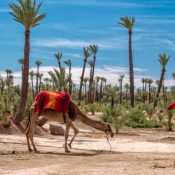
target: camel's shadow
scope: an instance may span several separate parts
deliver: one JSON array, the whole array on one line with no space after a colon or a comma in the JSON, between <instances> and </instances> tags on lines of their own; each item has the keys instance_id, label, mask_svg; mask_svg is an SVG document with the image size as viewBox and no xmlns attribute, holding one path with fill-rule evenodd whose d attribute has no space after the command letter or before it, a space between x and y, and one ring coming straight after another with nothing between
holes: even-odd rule
<instances>
[{"instance_id":1,"label":"camel's shadow","mask_svg":"<svg viewBox=\"0 0 175 175\"><path fill-rule=\"evenodd\" d=\"M54 151L48 152L46 152L42 151L37 154L48 154L57 155L72 156L86 156L84 157L93 156L105 154L120 154L122 153L112 151L98 150L91 150L79 149L73 148L70 153L61 152L57 153L59 152L52 152Z\"/></svg>"},{"instance_id":2,"label":"camel's shadow","mask_svg":"<svg viewBox=\"0 0 175 175\"><path fill-rule=\"evenodd\" d=\"M69 156L73 156L88 157L100 155L111 154L123 154L119 152L110 151L100 150L91 150L79 149L73 148L75 149L72 149L70 153L61 152L47 151L49 152L44 151L40 151L36 153L34 151L30 152L26 151L14 151L0 152L0 156L13 155L23 154L27 154L32 155L32 154L45 155L52 155Z\"/></svg>"}]
</instances>

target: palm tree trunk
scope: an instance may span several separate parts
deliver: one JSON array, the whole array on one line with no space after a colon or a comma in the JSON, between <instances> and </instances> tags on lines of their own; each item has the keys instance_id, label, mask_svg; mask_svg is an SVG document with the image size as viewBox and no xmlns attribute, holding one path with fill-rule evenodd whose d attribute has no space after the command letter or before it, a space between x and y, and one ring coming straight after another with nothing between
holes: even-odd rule
<instances>
[{"instance_id":1,"label":"palm tree trunk","mask_svg":"<svg viewBox=\"0 0 175 175\"><path fill-rule=\"evenodd\" d=\"M31 78L32 91L33 99L33 101L35 96L34 91L33 78Z\"/></svg>"},{"instance_id":2,"label":"palm tree trunk","mask_svg":"<svg viewBox=\"0 0 175 175\"><path fill-rule=\"evenodd\" d=\"M69 93L71 97L72 91L72 84L71 71L71 67L69 67Z\"/></svg>"},{"instance_id":3,"label":"palm tree trunk","mask_svg":"<svg viewBox=\"0 0 175 175\"><path fill-rule=\"evenodd\" d=\"M90 74L89 85L88 98L88 103L92 103L92 85L93 81L92 80L93 69L91 66L90 70Z\"/></svg>"},{"instance_id":4,"label":"palm tree trunk","mask_svg":"<svg viewBox=\"0 0 175 175\"><path fill-rule=\"evenodd\" d=\"M14 121L15 123L15 124L19 125L22 120L22 116L25 109L26 101L27 101L28 91L28 85L29 69L29 64L30 48L30 30L27 30L26 28L25 34L25 38L24 55L24 69L22 77L22 88L20 101L19 106L17 113L17 114Z\"/></svg>"},{"instance_id":5,"label":"palm tree trunk","mask_svg":"<svg viewBox=\"0 0 175 175\"><path fill-rule=\"evenodd\" d=\"M122 95L123 97L122 90L122 79L120 82L120 104L122 104L122 97L123 99Z\"/></svg>"},{"instance_id":6,"label":"palm tree trunk","mask_svg":"<svg viewBox=\"0 0 175 175\"><path fill-rule=\"evenodd\" d=\"M38 92L42 91L41 90L41 83L42 77L40 77L39 82L39 91Z\"/></svg>"},{"instance_id":7,"label":"palm tree trunk","mask_svg":"<svg viewBox=\"0 0 175 175\"><path fill-rule=\"evenodd\" d=\"M92 71L90 79L90 84L89 89L90 87L89 95L90 101L88 102L93 103L93 98L94 100L93 96L92 89L94 77L95 67L96 57L94 54L93 60L93 64Z\"/></svg>"},{"instance_id":8,"label":"palm tree trunk","mask_svg":"<svg viewBox=\"0 0 175 175\"><path fill-rule=\"evenodd\" d=\"M132 32L129 32L129 64L130 78L130 97L131 95L130 100L131 106L134 107L134 76L133 65L132 50Z\"/></svg>"},{"instance_id":9,"label":"palm tree trunk","mask_svg":"<svg viewBox=\"0 0 175 175\"><path fill-rule=\"evenodd\" d=\"M37 70L36 79L36 94L38 94L38 84L39 80L38 82L39 78L39 66L37 66Z\"/></svg>"},{"instance_id":10,"label":"palm tree trunk","mask_svg":"<svg viewBox=\"0 0 175 175\"><path fill-rule=\"evenodd\" d=\"M85 72L86 64L86 60L84 58L84 63L82 72L80 84L79 95L79 101L81 101L82 93L82 89L84 76Z\"/></svg>"},{"instance_id":11,"label":"palm tree trunk","mask_svg":"<svg viewBox=\"0 0 175 175\"><path fill-rule=\"evenodd\" d=\"M151 84L149 84L149 105L151 102Z\"/></svg>"},{"instance_id":12,"label":"palm tree trunk","mask_svg":"<svg viewBox=\"0 0 175 175\"><path fill-rule=\"evenodd\" d=\"M157 91L155 98L154 105L154 109L157 105L157 102L159 97L162 85L162 84L164 77L165 72L165 68L163 68L162 71L159 83Z\"/></svg>"},{"instance_id":13,"label":"palm tree trunk","mask_svg":"<svg viewBox=\"0 0 175 175\"><path fill-rule=\"evenodd\" d=\"M102 91L103 87L103 82L101 78L100 92L100 103L103 96L102 92L103 93Z\"/></svg>"}]
</instances>

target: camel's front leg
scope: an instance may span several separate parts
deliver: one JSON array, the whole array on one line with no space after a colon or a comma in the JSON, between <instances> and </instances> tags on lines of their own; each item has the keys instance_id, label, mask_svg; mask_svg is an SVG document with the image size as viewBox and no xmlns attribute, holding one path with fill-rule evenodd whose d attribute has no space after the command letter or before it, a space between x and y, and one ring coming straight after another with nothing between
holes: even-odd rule
<instances>
[{"instance_id":1,"label":"camel's front leg","mask_svg":"<svg viewBox=\"0 0 175 175\"><path fill-rule=\"evenodd\" d=\"M73 124L72 122L70 127L73 128L74 132L74 134L69 144L67 145L71 148L73 147L71 146L73 141L74 141L74 140L76 136L79 132L78 128L76 128Z\"/></svg>"},{"instance_id":2,"label":"camel's front leg","mask_svg":"<svg viewBox=\"0 0 175 175\"><path fill-rule=\"evenodd\" d=\"M69 135L69 130L71 125L71 121L69 119L67 122L66 120L66 125L65 138L65 152L69 153L70 151L68 149L67 142Z\"/></svg>"}]
</instances>

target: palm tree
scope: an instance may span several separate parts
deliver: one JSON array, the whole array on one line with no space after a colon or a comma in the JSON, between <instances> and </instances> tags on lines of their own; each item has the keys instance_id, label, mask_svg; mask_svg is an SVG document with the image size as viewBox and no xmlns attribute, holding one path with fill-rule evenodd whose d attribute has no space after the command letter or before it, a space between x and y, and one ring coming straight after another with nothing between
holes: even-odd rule
<instances>
[{"instance_id":1,"label":"palm tree","mask_svg":"<svg viewBox=\"0 0 175 175\"><path fill-rule=\"evenodd\" d=\"M123 17L125 18L121 18L121 20L122 22L118 24L122 24L121 25L128 29L129 37L129 64L130 80L130 102L132 107L134 107L134 74L133 65L132 50L132 30L135 23L135 17L131 17L133 18L131 19L127 17Z\"/></svg>"},{"instance_id":2,"label":"palm tree","mask_svg":"<svg viewBox=\"0 0 175 175\"><path fill-rule=\"evenodd\" d=\"M126 76L123 74L121 74L119 79L120 87L120 104L122 104L122 98L123 100L122 95L123 95L122 92L122 88L123 78Z\"/></svg>"},{"instance_id":3,"label":"palm tree","mask_svg":"<svg viewBox=\"0 0 175 175\"><path fill-rule=\"evenodd\" d=\"M175 80L175 72L173 72L172 75Z\"/></svg>"},{"instance_id":4,"label":"palm tree","mask_svg":"<svg viewBox=\"0 0 175 175\"><path fill-rule=\"evenodd\" d=\"M49 90L50 86L50 79L48 78L44 78L45 85L45 89L48 90Z\"/></svg>"},{"instance_id":5,"label":"palm tree","mask_svg":"<svg viewBox=\"0 0 175 175\"><path fill-rule=\"evenodd\" d=\"M89 45L88 49L90 50L93 55L93 61L92 72L90 78L89 88L89 92L90 102L94 102L92 100L92 86L94 79L95 67L96 61L96 57L98 50L98 45L94 45L96 44L92 45Z\"/></svg>"},{"instance_id":6,"label":"palm tree","mask_svg":"<svg viewBox=\"0 0 175 175\"><path fill-rule=\"evenodd\" d=\"M95 90L96 88L95 93L95 97L96 101L99 101L99 95L98 88L99 84L98 84L101 78L102 77L97 76L96 79L96 85Z\"/></svg>"},{"instance_id":7,"label":"palm tree","mask_svg":"<svg viewBox=\"0 0 175 175\"><path fill-rule=\"evenodd\" d=\"M32 91L33 99L34 101L35 94L34 90L34 86L33 79L35 75L33 71L31 71L30 70L29 75L31 79L31 85Z\"/></svg>"},{"instance_id":8,"label":"palm tree","mask_svg":"<svg viewBox=\"0 0 175 175\"><path fill-rule=\"evenodd\" d=\"M106 87L107 79L105 77L104 80L104 90Z\"/></svg>"},{"instance_id":9,"label":"palm tree","mask_svg":"<svg viewBox=\"0 0 175 175\"><path fill-rule=\"evenodd\" d=\"M151 79L147 79L147 80L149 87L149 103L151 103L151 85L153 82L153 80Z\"/></svg>"},{"instance_id":10,"label":"palm tree","mask_svg":"<svg viewBox=\"0 0 175 175\"><path fill-rule=\"evenodd\" d=\"M117 86L112 87L111 85L107 85L106 90L106 94L107 98L111 99L110 100L111 106L112 109L114 107L115 99L116 99L116 95L119 89Z\"/></svg>"},{"instance_id":11,"label":"palm tree","mask_svg":"<svg viewBox=\"0 0 175 175\"><path fill-rule=\"evenodd\" d=\"M18 0L19 5L14 3L10 4L10 7L12 11L10 13L13 17L14 20L22 24L25 28L25 37L24 56L24 66L22 80L22 88L18 111L16 116L14 122L18 125L22 119L22 115L25 108L26 103L27 99L28 91L28 83L29 71L29 67L30 47L30 29L38 25L41 20L46 17L46 14L45 13L38 15L39 10L42 4L43 3L39 3L37 6L35 0Z\"/></svg>"},{"instance_id":12,"label":"palm tree","mask_svg":"<svg viewBox=\"0 0 175 175\"><path fill-rule=\"evenodd\" d=\"M41 85L42 81L41 82L43 75L44 74L39 74L38 78L39 76L39 93L41 89Z\"/></svg>"},{"instance_id":13,"label":"palm tree","mask_svg":"<svg viewBox=\"0 0 175 175\"><path fill-rule=\"evenodd\" d=\"M85 71L87 60L90 55L89 50L87 48L83 48L84 58L84 62L81 76L80 83L79 96L79 102L81 100L82 94L82 90L83 82Z\"/></svg>"},{"instance_id":14,"label":"palm tree","mask_svg":"<svg viewBox=\"0 0 175 175\"><path fill-rule=\"evenodd\" d=\"M125 86L126 99L127 102L128 98L129 85L130 84L126 83Z\"/></svg>"},{"instance_id":15,"label":"palm tree","mask_svg":"<svg viewBox=\"0 0 175 175\"><path fill-rule=\"evenodd\" d=\"M166 70L166 66L170 58L170 54L168 57L165 53L163 54L159 54L159 61L162 67L161 75L160 78L157 91L154 103L154 109L157 105L157 102L159 97L162 85L164 78L164 77Z\"/></svg>"},{"instance_id":16,"label":"palm tree","mask_svg":"<svg viewBox=\"0 0 175 175\"><path fill-rule=\"evenodd\" d=\"M60 71L61 71L62 68L61 63L61 59L63 54L60 52L59 52L55 54L55 57L58 63Z\"/></svg>"},{"instance_id":17,"label":"palm tree","mask_svg":"<svg viewBox=\"0 0 175 175\"><path fill-rule=\"evenodd\" d=\"M103 77L100 77L100 92L99 96L100 98L99 99L101 103L102 95L103 83Z\"/></svg>"},{"instance_id":18,"label":"palm tree","mask_svg":"<svg viewBox=\"0 0 175 175\"><path fill-rule=\"evenodd\" d=\"M84 92L85 96L84 94L85 98L84 97L85 100L85 104L87 101L87 83L89 80L89 78L84 78L83 83L84 81Z\"/></svg>"},{"instance_id":19,"label":"palm tree","mask_svg":"<svg viewBox=\"0 0 175 175\"><path fill-rule=\"evenodd\" d=\"M65 69L63 69L63 67L61 72L57 69L54 68L53 71L49 71L48 73L50 77L53 84L53 90L57 90L57 91L61 92L65 91L66 88L68 83L68 80L64 78L65 76Z\"/></svg>"},{"instance_id":20,"label":"palm tree","mask_svg":"<svg viewBox=\"0 0 175 175\"><path fill-rule=\"evenodd\" d=\"M12 80L13 82L12 73L13 73L12 70L8 69L5 70L6 74L6 81L7 91L9 92L10 87L13 83Z\"/></svg>"},{"instance_id":21,"label":"palm tree","mask_svg":"<svg viewBox=\"0 0 175 175\"><path fill-rule=\"evenodd\" d=\"M88 98L88 102L91 103L93 102L92 93L92 85L93 83L92 78L94 63L94 61L90 60L92 61L88 61L88 63L90 67L90 72L89 81L89 85Z\"/></svg>"},{"instance_id":22,"label":"palm tree","mask_svg":"<svg viewBox=\"0 0 175 175\"><path fill-rule=\"evenodd\" d=\"M145 85L146 79L144 78L142 78L142 85L143 83L142 92L142 101L144 104L145 100Z\"/></svg>"},{"instance_id":23,"label":"palm tree","mask_svg":"<svg viewBox=\"0 0 175 175\"><path fill-rule=\"evenodd\" d=\"M71 68L72 64L70 59L66 60L68 61L64 61L64 65L65 64L68 66L69 70L68 80L69 84L69 93L71 96L72 92L72 77Z\"/></svg>"},{"instance_id":24,"label":"palm tree","mask_svg":"<svg viewBox=\"0 0 175 175\"><path fill-rule=\"evenodd\" d=\"M42 63L40 60L36 60L35 63L37 67L36 80L36 85L35 89L37 90L35 90L36 92L35 91L36 95L39 91L39 77L40 73L39 72L39 68Z\"/></svg>"}]
</instances>

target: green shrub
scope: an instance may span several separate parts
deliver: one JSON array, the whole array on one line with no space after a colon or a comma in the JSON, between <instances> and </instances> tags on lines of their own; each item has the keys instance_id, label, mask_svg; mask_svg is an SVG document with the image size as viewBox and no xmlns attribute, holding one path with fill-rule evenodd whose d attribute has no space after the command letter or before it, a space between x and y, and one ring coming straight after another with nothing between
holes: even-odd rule
<instances>
[{"instance_id":1,"label":"green shrub","mask_svg":"<svg viewBox=\"0 0 175 175\"><path fill-rule=\"evenodd\" d=\"M111 106L107 106L103 108L103 113L101 117L101 119L105 122L112 123L115 128L117 134L121 128L122 128L125 123L125 117L122 106L118 105L119 106L114 106L112 109Z\"/></svg>"},{"instance_id":2,"label":"green shrub","mask_svg":"<svg viewBox=\"0 0 175 175\"><path fill-rule=\"evenodd\" d=\"M153 128L162 127L162 124L159 122L155 120L146 120L142 111L142 110L137 107L133 108L127 116L126 125L133 128Z\"/></svg>"},{"instance_id":3,"label":"green shrub","mask_svg":"<svg viewBox=\"0 0 175 175\"><path fill-rule=\"evenodd\" d=\"M167 128L168 131L173 131L173 125L172 120L174 112L173 110L169 111L168 109L167 113L168 115Z\"/></svg>"}]
</instances>

